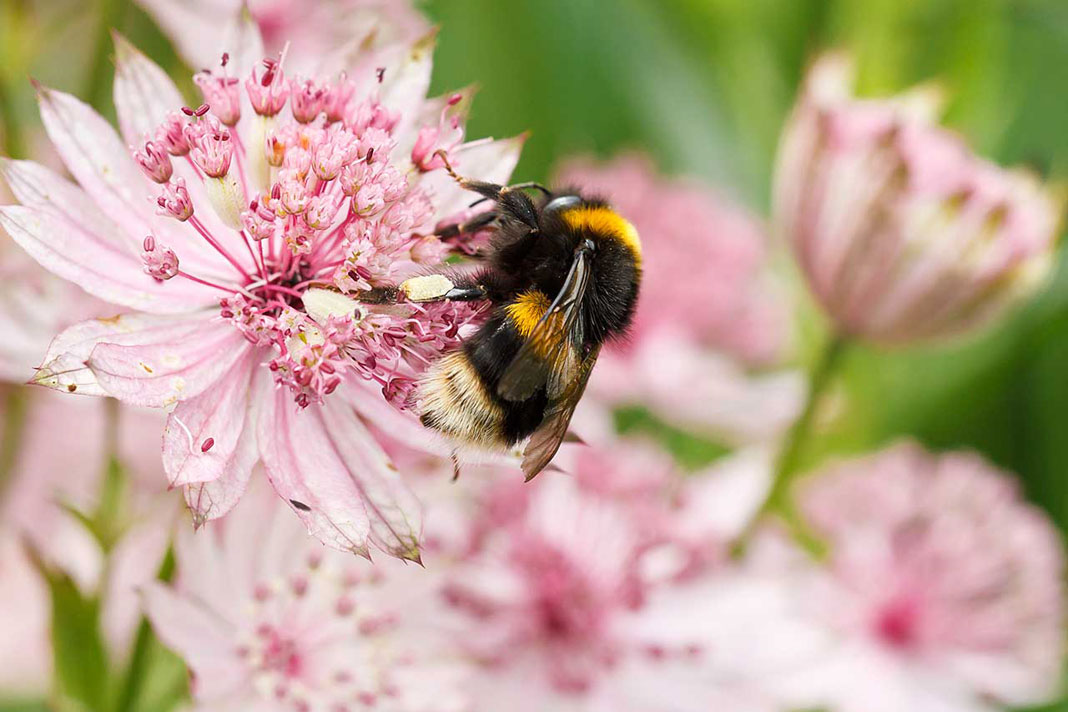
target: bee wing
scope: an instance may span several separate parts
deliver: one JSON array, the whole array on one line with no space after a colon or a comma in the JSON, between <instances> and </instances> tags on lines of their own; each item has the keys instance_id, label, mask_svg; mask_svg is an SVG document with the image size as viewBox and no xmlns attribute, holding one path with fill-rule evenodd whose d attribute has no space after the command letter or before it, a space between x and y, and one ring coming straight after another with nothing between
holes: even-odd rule
<instances>
[{"instance_id":1,"label":"bee wing","mask_svg":"<svg viewBox=\"0 0 1068 712\"><path fill-rule=\"evenodd\" d=\"M599 352L598 346L588 354L579 366L578 373L558 400L551 402L542 425L533 433L525 449L521 465L526 481L530 481L550 463L567 434L569 425L577 405L582 396Z\"/></svg>"},{"instance_id":2,"label":"bee wing","mask_svg":"<svg viewBox=\"0 0 1068 712\"><path fill-rule=\"evenodd\" d=\"M531 397L540 386L546 385L550 402L557 398L575 379L582 356L584 329L581 317L581 306L589 280L590 270L590 256L588 251L580 248L575 254L562 288L504 371L497 387L498 396L510 401L521 401Z\"/></svg>"}]
</instances>

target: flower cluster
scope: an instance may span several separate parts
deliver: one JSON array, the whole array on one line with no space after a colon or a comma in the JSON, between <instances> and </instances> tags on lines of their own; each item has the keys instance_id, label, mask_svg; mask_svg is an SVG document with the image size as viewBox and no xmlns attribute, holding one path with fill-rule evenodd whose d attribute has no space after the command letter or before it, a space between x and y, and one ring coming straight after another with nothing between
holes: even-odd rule
<instances>
[{"instance_id":1,"label":"flower cluster","mask_svg":"<svg viewBox=\"0 0 1068 712\"><path fill-rule=\"evenodd\" d=\"M800 503L818 533L831 545L828 567L812 570L795 591L809 615L828 631L826 649L789 687L797 704L823 706L838 710L946 709L986 709L981 700L994 700L1012 707L1038 704L1055 693L1065 651L1064 552L1059 536L1043 513L1021 501L1014 482L973 454L956 453L935 456L912 444L900 444L874 455L833 465L801 484ZM843 675L859 681L850 687L841 684Z\"/></svg>"},{"instance_id":2,"label":"flower cluster","mask_svg":"<svg viewBox=\"0 0 1068 712\"><path fill-rule=\"evenodd\" d=\"M519 155L520 140L462 142L466 93L425 100L433 41L424 37L403 52L369 43L352 60L351 69L327 76L288 76L286 54L264 59L257 29L246 20L241 37L215 69L195 76L206 102L195 108L184 106L172 81L146 57L117 36L116 109L129 153L104 119L73 97L39 86L42 122L78 187L37 164L6 160L2 169L22 205L3 207L0 221L16 241L45 267L107 301L132 310L113 318L80 323L54 339L35 382L63 391L116 397L131 404L170 408L164 443L164 463L171 485L182 486L198 523L223 515L242 495L257 461L262 461L273 486L312 532L335 546L364 553L369 542L399 556L418 558L419 509L365 424L383 418L382 408L405 407L421 370L482 316L472 307L402 305L379 311L362 309L341 294L392 282L445 259L450 249L433 235L435 225L462 212L465 192L424 153L446 151L451 162L490 180L505 181ZM314 463L307 455L322 446L331 454ZM404 427L420 427L408 415Z\"/></svg>"},{"instance_id":3,"label":"flower cluster","mask_svg":"<svg viewBox=\"0 0 1068 712\"><path fill-rule=\"evenodd\" d=\"M434 601L419 594L426 584L416 580L427 572L391 562L374 564L328 550L310 542L263 488L256 487L224 522L209 525L203 534L183 533L176 544L181 573L176 588L154 583L145 588L146 610L160 638L184 657L194 674L193 694L202 705L243 709L316 710L358 710L385 709L409 712L464 710L465 664L447 651L433 629ZM419 609L410 607L417 596Z\"/></svg>"}]
</instances>

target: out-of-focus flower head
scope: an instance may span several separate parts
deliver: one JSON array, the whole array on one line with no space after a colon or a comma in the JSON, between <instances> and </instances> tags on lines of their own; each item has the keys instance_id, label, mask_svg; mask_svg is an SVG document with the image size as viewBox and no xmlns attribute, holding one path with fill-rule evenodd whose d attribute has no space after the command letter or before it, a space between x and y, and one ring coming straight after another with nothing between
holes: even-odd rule
<instances>
[{"instance_id":1,"label":"out-of-focus flower head","mask_svg":"<svg viewBox=\"0 0 1068 712\"><path fill-rule=\"evenodd\" d=\"M614 405L641 403L668 422L687 428L699 428L741 442L770 439L787 426L797 411L802 386L794 374L748 375L745 367L771 364L782 356L790 337L789 314L769 268L765 233L757 218L696 182L659 176L648 158L638 154L626 154L607 162L576 158L563 165L554 178L558 184L578 186L584 192L605 197L636 226L642 238L644 254L641 293L629 343L603 352L590 384L590 395Z\"/></svg>"},{"instance_id":2,"label":"out-of-focus flower head","mask_svg":"<svg viewBox=\"0 0 1068 712\"><path fill-rule=\"evenodd\" d=\"M933 91L921 89L890 99L859 100L851 96L852 66L845 56L831 55L819 59L809 73L798 104L783 134L775 176L774 211L776 227L791 245L811 289L842 334L882 343L905 343L960 333L988 321L1015 298L1031 293L1049 271L1063 203L1028 172L1003 169L974 155L959 137L934 124L939 101Z\"/></svg>"},{"instance_id":3,"label":"out-of-focus flower head","mask_svg":"<svg viewBox=\"0 0 1068 712\"><path fill-rule=\"evenodd\" d=\"M538 482L536 488L504 478L483 491L473 515L468 517L468 537L448 575L443 594L458 615L456 638L481 669L471 685L476 709L675 710L706 710L709 704L744 694L745 683L720 677L707 664L709 638L664 621L687 613L649 605L649 599L664 591L723 575L723 558L699 554L722 549L727 539L717 539L709 526L702 542L684 535L674 522L689 502L688 486L657 452L618 442L613 449L581 448L570 467L576 476L556 474Z\"/></svg>"},{"instance_id":4,"label":"out-of-focus flower head","mask_svg":"<svg viewBox=\"0 0 1068 712\"><path fill-rule=\"evenodd\" d=\"M464 687L466 665L445 646L446 638L434 633L440 629L440 602L434 594L432 573L394 561L371 563L327 548L307 538L279 502L257 483L227 519L210 523L200 532L181 531L176 544L178 579L174 586L154 582L145 588L146 611L159 638L183 657L192 670L193 699L205 709L308 710L388 710L396 712L448 712L468 709Z\"/></svg>"},{"instance_id":5,"label":"out-of-focus flower head","mask_svg":"<svg viewBox=\"0 0 1068 712\"><path fill-rule=\"evenodd\" d=\"M262 35L266 51L272 54L281 51L286 43L290 43L293 56L292 69L304 71L326 71L342 68L333 65L344 61L345 56L361 44L387 45L393 43L410 43L429 30L429 25L408 0L322 0L312 3L292 0L139 0L139 4L147 10L173 40L179 52L192 67L207 67L216 62L219 47L232 46L231 39L242 32L237 17L242 8L247 8Z\"/></svg>"},{"instance_id":6,"label":"out-of-focus flower head","mask_svg":"<svg viewBox=\"0 0 1068 712\"><path fill-rule=\"evenodd\" d=\"M71 399L23 385L42 359L54 334L75 322L108 311L108 306L71 284L46 272L0 232L0 319L5 337L0 352L0 380L10 381L1 387L0 415L13 442L4 443L10 458L0 473L0 568L5 571L0 626L5 632L0 649L0 689L41 695L47 690L51 663L49 593L26 549L31 549L38 563L71 578L85 594L102 598L102 629L111 653L120 659L128 648L138 615L133 589L156 574L176 511L156 496L162 491L158 453L142 446L162 424L162 417L130 408L109 409L105 401ZM67 509L89 514L97 506L109 455L117 457L125 473L125 503L110 524L116 537L111 566L105 566L103 549L83 525ZM8 192L0 184L0 202L8 202ZM112 437L117 451L106 452Z\"/></svg>"},{"instance_id":7,"label":"out-of-focus flower head","mask_svg":"<svg viewBox=\"0 0 1068 712\"><path fill-rule=\"evenodd\" d=\"M182 486L197 523L221 516L241 497L256 462L262 460L272 485L312 533L334 547L365 554L372 545L397 556L418 560L419 506L364 423L392 406L403 407L408 387L429 361L458 342L461 330L480 316L476 308L453 304L414 306L382 314L356 308L329 289L348 292L395 280L427 260L424 244L434 225L461 212L467 198L444 171L425 162L427 127L438 127L432 143L473 176L504 183L518 159L521 140L462 142L466 93L426 100L433 40L425 38L410 46L360 46L349 60L354 72L310 77L287 77L285 55L265 59L257 28L247 21L216 69L196 77L208 103L191 109L162 70L118 36L115 99L124 142L102 118L74 97L42 87L38 93L44 126L78 186L35 163L6 160L1 167L21 205L1 208L0 222L23 248L48 269L99 297L132 310L117 317L80 323L55 338L35 381L56 390L114 397L134 405L171 408L164 438L164 466L171 486Z\"/></svg>"},{"instance_id":8,"label":"out-of-focus flower head","mask_svg":"<svg viewBox=\"0 0 1068 712\"><path fill-rule=\"evenodd\" d=\"M633 349L665 332L734 357L747 364L764 364L779 356L789 335L788 313L767 277L767 243L759 219L707 188L687 180L667 178L659 175L649 159L641 154L625 154L606 162L572 158L555 175L556 184L579 186L583 192L604 197L639 230L643 242L643 269L640 299L632 327Z\"/></svg>"},{"instance_id":9,"label":"out-of-focus flower head","mask_svg":"<svg viewBox=\"0 0 1068 712\"><path fill-rule=\"evenodd\" d=\"M950 709L987 710L994 704L1027 706L1048 701L1058 689L1065 649L1065 558L1059 535L1041 511L1021 501L1014 481L972 454L931 455L915 445L902 444L871 456L835 465L801 484L800 504L817 534L826 538L832 552L825 571L815 575L815 586L798 586L799 596L809 595L810 612L832 631L826 656L799 674L793 693L796 702L850 712L878 712L907 709L922 712Z\"/></svg>"}]
</instances>

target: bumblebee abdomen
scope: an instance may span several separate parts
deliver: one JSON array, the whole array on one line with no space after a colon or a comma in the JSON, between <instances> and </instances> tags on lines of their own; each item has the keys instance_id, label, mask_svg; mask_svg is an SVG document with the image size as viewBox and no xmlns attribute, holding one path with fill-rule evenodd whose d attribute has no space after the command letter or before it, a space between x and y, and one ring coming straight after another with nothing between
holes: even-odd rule
<instances>
[{"instance_id":1,"label":"bumblebee abdomen","mask_svg":"<svg viewBox=\"0 0 1068 712\"><path fill-rule=\"evenodd\" d=\"M538 390L531 398L516 402L502 400L495 392L504 369L512 360L522 344L523 335L505 307L497 310L478 332L465 341L462 349L448 354L432 364L422 379L417 397L422 423L457 440L484 448L504 448L519 442L533 433L542 422L547 402L544 388Z\"/></svg>"}]
</instances>

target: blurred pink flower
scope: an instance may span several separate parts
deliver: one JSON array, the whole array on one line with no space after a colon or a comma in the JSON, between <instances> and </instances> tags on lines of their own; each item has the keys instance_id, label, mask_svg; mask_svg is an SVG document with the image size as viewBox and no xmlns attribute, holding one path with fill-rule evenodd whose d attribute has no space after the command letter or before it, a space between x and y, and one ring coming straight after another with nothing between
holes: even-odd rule
<instances>
[{"instance_id":1,"label":"blurred pink flower","mask_svg":"<svg viewBox=\"0 0 1068 712\"><path fill-rule=\"evenodd\" d=\"M797 106L782 138L775 178L774 211L777 228L791 245L815 296L843 334L886 343L900 343L954 334L984 323L1014 299L1032 292L1049 271L1061 216L1061 202L1034 177L1022 171L1008 171L974 156L959 137L933 124L939 101L931 92L920 89L893 99L859 100L851 96L852 68L845 56L833 55L820 59L810 71Z\"/></svg>"},{"instance_id":2,"label":"blurred pink flower","mask_svg":"<svg viewBox=\"0 0 1068 712\"><path fill-rule=\"evenodd\" d=\"M607 197L636 226L642 237L644 252L642 293L629 342L602 354L590 386L590 394L610 404L640 404L652 409L661 419L681 427L711 432L732 441L746 442L773 438L792 422L799 407L803 385L794 373L775 373L756 376L744 372L746 367L773 363L782 356L790 337L789 308L769 269L768 247L763 227L756 217L696 182L658 176L648 157L629 153L602 164L585 158L568 161L556 174L556 183L578 185L587 191Z\"/></svg>"},{"instance_id":3,"label":"blurred pink flower","mask_svg":"<svg viewBox=\"0 0 1068 712\"><path fill-rule=\"evenodd\" d=\"M432 573L394 561L368 562L324 548L304 536L296 522L260 484L254 486L230 516L195 533L184 529L177 538L178 584L150 583L145 589L145 608L159 638L185 659L193 674L193 698L204 709L308 710L377 709L399 712L445 712L468 709L464 687L466 666L447 647L440 631L440 605L433 594Z\"/></svg>"},{"instance_id":4,"label":"blurred pink flower","mask_svg":"<svg viewBox=\"0 0 1068 712\"><path fill-rule=\"evenodd\" d=\"M342 68L327 66L331 61L341 61L345 53L353 51L358 45L370 42L380 46L392 43L409 43L429 30L428 22L405 0L322 0L312 3L289 0L139 0L139 4L148 11L175 43L177 48L189 64L195 68L210 66L217 61L218 48L229 45L229 40L241 31L236 19L243 6L247 8L262 34L266 51L275 55L288 41L293 57L292 69L304 71L329 71ZM236 18L232 21L220 22L219 18Z\"/></svg>"},{"instance_id":5,"label":"blurred pink flower","mask_svg":"<svg viewBox=\"0 0 1068 712\"><path fill-rule=\"evenodd\" d=\"M796 591L809 601L812 615L831 631L826 651L816 663L800 671L789 690L794 702L848 712L992 710L996 705L1021 706L1048 702L1059 686L1065 650L1065 559L1059 535L1043 513L1021 501L1014 481L972 454L931 455L914 445L902 444L868 457L838 464L802 483L800 503L816 532L828 540L832 553L826 569Z\"/></svg>"},{"instance_id":6,"label":"blurred pink flower","mask_svg":"<svg viewBox=\"0 0 1068 712\"><path fill-rule=\"evenodd\" d=\"M242 495L256 461L262 460L273 487L315 535L332 546L367 555L369 543L396 556L418 560L419 506L363 422L393 408L382 396L400 398L428 360L458 341L460 329L477 314L467 305L432 305L389 314L332 311L330 293L312 287L331 284L346 292L417 269L411 253L437 221L461 212L467 198L443 171L412 164L418 135L433 124L442 128L433 140L467 171L486 180L505 181L517 161L521 140L461 142L466 95L426 100L432 43L424 38L411 47L361 48L351 63L357 74L287 80L281 61L265 60L256 27L245 25L233 54L224 54L221 70L196 77L211 104L175 112L182 102L175 86L158 67L118 36L115 98L123 137L136 147L127 159L119 138L100 116L72 96L40 87L39 96L45 127L79 187L33 162L3 161L2 171L22 205L0 208L0 223L22 247L47 268L101 298L137 311L76 325L55 338L35 381L58 390L116 397L133 405L172 408L164 434L163 465L172 486L182 486L197 523L224 515ZM325 303L314 321L306 312L316 292Z\"/></svg>"},{"instance_id":7,"label":"blurred pink flower","mask_svg":"<svg viewBox=\"0 0 1068 712\"><path fill-rule=\"evenodd\" d=\"M163 419L154 413L123 408L115 425L118 436L118 456L126 472L128 498L120 520L113 524L122 531L109 565L105 565L104 553L89 532L63 506L90 513L98 502L107 460L107 433L106 403L102 400L72 399L26 387L23 394L22 435L0 497L0 548L3 552L4 593L12 599L0 609L0 630L4 631L0 654L0 667L18 677L0 677L0 689L40 693L46 691L51 663L50 618L47 590L25 556L24 545L31 545L46 564L70 576L85 594L96 594L102 598L102 631L111 652L119 661L127 654L139 616L133 590L155 576L178 511L161 497L159 451L144 444L154 441ZM62 433L62 446L57 448L55 433Z\"/></svg>"},{"instance_id":8,"label":"blurred pink flower","mask_svg":"<svg viewBox=\"0 0 1068 712\"><path fill-rule=\"evenodd\" d=\"M466 547L446 576L445 597L458 614L456 640L478 662L481 671L471 684L476 709L543 710L642 710L771 709L756 703L755 687L718 676L707 664L705 647L710 641L677 624L660 625L665 618L687 618L689 610L649 605L662 591L727 574L711 551L723 551L727 539L716 538L710 526L703 541L677 536L674 520L688 500L685 482L656 452L630 444L612 449L575 448L574 479L559 473L532 486L501 479L483 491L478 510L470 517ZM727 703L744 699L755 704Z\"/></svg>"},{"instance_id":9,"label":"blurred pink flower","mask_svg":"<svg viewBox=\"0 0 1068 712\"><path fill-rule=\"evenodd\" d=\"M155 576L177 511L158 497L162 490L158 449L143 446L163 424L163 415L130 408L115 409L116 422L109 424L105 401L72 399L21 385L33 374L55 333L84 318L106 312L107 305L44 270L0 233L0 319L5 337L0 350L0 380L7 380L0 417L20 434L10 462L0 477L0 567L4 572L4 601L0 608L0 630L5 631L0 649L0 690L43 695L49 687L51 662L50 613L47 589L27 557L25 547L31 545L44 562L71 577L85 593L102 597L102 628L111 653L119 660L127 653L139 614L131 599L135 588ZM104 565L104 553L88 531L61 504L89 513L98 501L107 460L107 432L112 425L117 436L117 453L128 478L126 507L115 530L124 529L109 566ZM1 202L8 202L6 190L0 187ZM57 448L55 433L62 433L62 446Z\"/></svg>"},{"instance_id":10,"label":"blurred pink flower","mask_svg":"<svg viewBox=\"0 0 1068 712\"><path fill-rule=\"evenodd\" d=\"M642 237L644 255L641 295L632 330L631 348L637 349L646 341L664 333L732 356L747 364L765 364L778 358L789 336L788 309L767 278L767 242L763 227L756 217L696 182L659 176L650 160L641 154L626 154L601 164L590 159L572 159L563 165L553 180L559 185L577 185L587 192L604 196L636 226Z\"/></svg>"}]
</instances>

